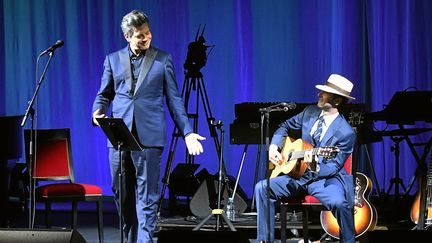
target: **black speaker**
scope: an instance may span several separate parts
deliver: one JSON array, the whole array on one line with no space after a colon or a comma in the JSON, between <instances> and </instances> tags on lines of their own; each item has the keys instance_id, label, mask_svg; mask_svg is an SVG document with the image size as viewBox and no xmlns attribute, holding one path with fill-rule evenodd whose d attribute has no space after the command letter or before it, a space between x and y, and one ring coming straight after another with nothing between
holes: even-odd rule
<instances>
[{"instance_id":1,"label":"black speaker","mask_svg":"<svg viewBox=\"0 0 432 243\"><path fill-rule=\"evenodd\" d=\"M217 243L248 243L250 242L247 236L244 232L238 231L198 231L176 230L164 230L159 232L158 237L157 243L162 243L185 242L194 242Z\"/></svg>"},{"instance_id":2,"label":"black speaker","mask_svg":"<svg viewBox=\"0 0 432 243\"><path fill-rule=\"evenodd\" d=\"M191 164L179 163L174 169L171 174L170 178L170 182L168 186L170 194L173 196L192 196L199 186L200 185L200 181L199 177L195 175L195 171L197 170L200 165L198 164Z\"/></svg>"},{"instance_id":3,"label":"black speaker","mask_svg":"<svg viewBox=\"0 0 432 243\"><path fill-rule=\"evenodd\" d=\"M168 186L169 190L169 208L171 212L179 208L176 206L180 206L183 204L178 204L178 196L188 197L188 201L192 197L199 187L200 185L209 175L208 171L206 169L202 169L200 172L195 174L195 170L196 171L200 165L198 164L191 164L179 163L174 169L171 174Z\"/></svg>"},{"instance_id":4,"label":"black speaker","mask_svg":"<svg viewBox=\"0 0 432 243\"><path fill-rule=\"evenodd\" d=\"M41 229L0 229L0 243L21 243L25 242L38 243L54 242L57 243L86 243L86 241L82 235L78 232L73 230L63 230Z\"/></svg>"},{"instance_id":5,"label":"black speaker","mask_svg":"<svg viewBox=\"0 0 432 243\"><path fill-rule=\"evenodd\" d=\"M189 204L191 213L196 216L202 218L206 217L210 214L212 209L216 209L217 207L218 174L212 176L208 176L202 183L198 189L193 196ZM241 213L245 212L248 206L247 199L247 195L239 185L237 188L236 194L234 197L234 208L237 213ZM226 211L226 203L228 199L228 188L225 182L223 182L221 200L221 205ZM235 180L232 176L228 176L228 184L230 189L233 190L235 184Z\"/></svg>"}]
</instances>

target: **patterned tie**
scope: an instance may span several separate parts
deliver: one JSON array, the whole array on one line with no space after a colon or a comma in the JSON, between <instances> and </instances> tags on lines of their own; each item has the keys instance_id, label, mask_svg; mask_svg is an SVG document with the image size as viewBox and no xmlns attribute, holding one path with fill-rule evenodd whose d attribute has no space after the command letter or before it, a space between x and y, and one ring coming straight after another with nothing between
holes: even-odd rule
<instances>
[{"instance_id":1,"label":"patterned tie","mask_svg":"<svg viewBox=\"0 0 432 243\"><path fill-rule=\"evenodd\" d=\"M322 127L324 119L323 116L320 116L318 119L318 123L316 131L314 132L312 136L315 146L319 145L319 143L322 131Z\"/></svg>"}]
</instances>

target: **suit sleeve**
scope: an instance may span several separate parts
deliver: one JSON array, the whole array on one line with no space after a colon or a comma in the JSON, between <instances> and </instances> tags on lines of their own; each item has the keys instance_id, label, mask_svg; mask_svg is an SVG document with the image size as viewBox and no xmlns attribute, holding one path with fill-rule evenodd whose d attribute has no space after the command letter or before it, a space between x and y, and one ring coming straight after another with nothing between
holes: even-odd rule
<instances>
[{"instance_id":1,"label":"suit sleeve","mask_svg":"<svg viewBox=\"0 0 432 243\"><path fill-rule=\"evenodd\" d=\"M105 113L107 112L112 100L113 100L115 94L114 87L114 82L112 74L112 70L110 60L108 55L105 59L103 67L103 74L101 80L101 85L93 104L92 113L99 109L100 109Z\"/></svg>"},{"instance_id":2,"label":"suit sleeve","mask_svg":"<svg viewBox=\"0 0 432 243\"><path fill-rule=\"evenodd\" d=\"M166 57L164 76L165 74L164 90L166 98L168 110L178 129L182 132L183 136L187 135L193 131L189 123L187 113L186 113L183 101L178 91L178 86L176 81L172 59L171 54Z\"/></svg>"},{"instance_id":3,"label":"suit sleeve","mask_svg":"<svg viewBox=\"0 0 432 243\"><path fill-rule=\"evenodd\" d=\"M278 128L273 135L271 142L271 144L275 144L277 145L279 149L281 149L283 145L283 143L288 135L289 130L300 130L302 127L302 125L306 109L300 113L286 120L280 124L279 124Z\"/></svg>"}]
</instances>

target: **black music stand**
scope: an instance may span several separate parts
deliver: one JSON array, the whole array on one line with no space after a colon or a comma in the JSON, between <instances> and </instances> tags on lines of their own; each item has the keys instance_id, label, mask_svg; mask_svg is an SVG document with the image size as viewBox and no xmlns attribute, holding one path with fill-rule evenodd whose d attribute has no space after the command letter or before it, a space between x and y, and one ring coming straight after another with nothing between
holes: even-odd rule
<instances>
[{"instance_id":1,"label":"black music stand","mask_svg":"<svg viewBox=\"0 0 432 243\"><path fill-rule=\"evenodd\" d=\"M119 160L120 170L118 175L119 181L119 216L120 238L120 242L124 242L123 221L123 210L122 206L123 196L122 187L123 183L122 183L124 171L124 168L122 156L122 151L142 151L143 149L128 128L124 122L122 118L96 118L100 126L109 140L114 147L115 145L119 153Z\"/></svg>"},{"instance_id":2,"label":"black music stand","mask_svg":"<svg viewBox=\"0 0 432 243\"><path fill-rule=\"evenodd\" d=\"M391 148L391 151L394 152L395 156L395 177L390 180L390 184L387 193L389 195L393 186L395 186L395 190L394 190L396 198L397 197L399 197L399 185L400 185L406 194L407 190L402 180L399 175L400 161L400 142L404 140L404 138L402 137L392 136L391 138L394 144Z\"/></svg>"}]
</instances>

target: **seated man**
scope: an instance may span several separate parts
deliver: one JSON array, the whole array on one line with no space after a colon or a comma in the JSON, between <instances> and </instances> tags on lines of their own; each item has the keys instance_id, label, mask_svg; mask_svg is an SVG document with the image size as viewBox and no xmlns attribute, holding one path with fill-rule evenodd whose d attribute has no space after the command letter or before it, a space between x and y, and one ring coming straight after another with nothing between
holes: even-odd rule
<instances>
[{"instance_id":1,"label":"seated man","mask_svg":"<svg viewBox=\"0 0 432 243\"><path fill-rule=\"evenodd\" d=\"M276 167L280 167L279 162L283 160L280 151L288 134L289 130L302 130L302 141L309 143L315 147L330 146L336 146L340 150L334 158L314 158L309 151L303 160L308 163L316 159L318 163L314 171L310 166L300 178L294 178L286 174L270 179L270 205L267 205L267 180L263 180L257 183L255 190L256 194L257 218L257 240L274 242L274 201L284 198L301 197L309 194L317 198L336 218L341 230L340 234L342 242L355 242L354 219L353 211L354 197L353 178L344 170L344 163L353 151L356 136L352 128L346 120L339 112L339 108L347 103L349 99L356 99L350 96L353 85L349 80L339 74L331 74L325 85L315 85L320 91L318 95L319 99L317 105L308 106L299 114L288 119L279 125L272 138L269 150L269 159ZM268 220L267 207L270 207L270 223ZM270 226L271 232L268 232L268 222Z\"/></svg>"}]
</instances>

